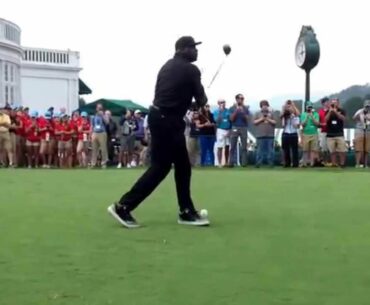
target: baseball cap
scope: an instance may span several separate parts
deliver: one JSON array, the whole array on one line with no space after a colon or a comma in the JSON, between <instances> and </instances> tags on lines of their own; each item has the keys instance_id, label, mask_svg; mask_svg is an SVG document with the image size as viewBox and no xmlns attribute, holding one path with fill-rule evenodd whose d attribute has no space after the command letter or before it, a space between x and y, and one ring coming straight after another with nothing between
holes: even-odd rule
<instances>
[{"instance_id":1,"label":"baseball cap","mask_svg":"<svg viewBox=\"0 0 370 305\"><path fill-rule=\"evenodd\" d=\"M51 112L47 111L48 112L45 112L44 116L46 117L44 118L50 119L51 117Z\"/></svg>"},{"instance_id":2,"label":"baseball cap","mask_svg":"<svg viewBox=\"0 0 370 305\"><path fill-rule=\"evenodd\" d=\"M370 100L365 100L364 103L364 107L369 107L370 105Z\"/></svg>"},{"instance_id":3,"label":"baseball cap","mask_svg":"<svg viewBox=\"0 0 370 305\"><path fill-rule=\"evenodd\" d=\"M329 98L327 97L325 97L321 99L321 104L325 103L325 102L329 101Z\"/></svg>"},{"instance_id":4,"label":"baseball cap","mask_svg":"<svg viewBox=\"0 0 370 305\"><path fill-rule=\"evenodd\" d=\"M38 112L36 111L32 111L30 115L32 118L37 118L38 116Z\"/></svg>"},{"instance_id":5,"label":"baseball cap","mask_svg":"<svg viewBox=\"0 0 370 305\"><path fill-rule=\"evenodd\" d=\"M142 113L140 112L142 111L138 109L136 110L135 110L134 114Z\"/></svg>"},{"instance_id":6,"label":"baseball cap","mask_svg":"<svg viewBox=\"0 0 370 305\"><path fill-rule=\"evenodd\" d=\"M87 112L83 111L81 114L81 117L87 117L88 116Z\"/></svg>"},{"instance_id":7,"label":"baseball cap","mask_svg":"<svg viewBox=\"0 0 370 305\"><path fill-rule=\"evenodd\" d=\"M187 47L193 47L202 43L203 42L195 42L194 38L190 36L182 36L176 41L175 45L175 49L177 50L181 50Z\"/></svg>"},{"instance_id":8,"label":"baseball cap","mask_svg":"<svg viewBox=\"0 0 370 305\"><path fill-rule=\"evenodd\" d=\"M311 101L307 101L306 104L306 108L311 108L309 107L313 108L313 103Z\"/></svg>"}]
</instances>

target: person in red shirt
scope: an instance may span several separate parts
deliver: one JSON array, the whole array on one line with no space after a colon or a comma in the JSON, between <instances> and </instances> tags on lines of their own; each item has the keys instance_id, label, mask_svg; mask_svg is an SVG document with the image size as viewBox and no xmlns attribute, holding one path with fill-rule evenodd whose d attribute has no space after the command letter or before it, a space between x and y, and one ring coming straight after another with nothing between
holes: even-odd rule
<instances>
[{"instance_id":1,"label":"person in red shirt","mask_svg":"<svg viewBox=\"0 0 370 305\"><path fill-rule=\"evenodd\" d=\"M38 120L37 119L38 115L37 111L32 111L30 119L27 120L25 124L26 144L27 152L28 168L32 168L33 163L36 169L37 167L38 169L39 162L39 158L40 136Z\"/></svg>"},{"instance_id":2,"label":"person in red shirt","mask_svg":"<svg viewBox=\"0 0 370 305\"><path fill-rule=\"evenodd\" d=\"M61 136L61 134L57 133L57 129L58 131L62 122L62 118L60 117L60 113L54 113L53 116L52 121L54 133L54 142L53 153L54 165L57 167L59 167L60 163L59 156L59 144Z\"/></svg>"},{"instance_id":3,"label":"person in red shirt","mask_svg":"<svg viewBox=\"0 0 370 305\"><path fill-rule=\"evenodd\" d=\"M77 165L78 161L77 153L78 135L78 124L80 123L81 119L81 117L79 111L76 111L72 113L72 117L71 121L74 127L74 132L72 135L72 163L73 165Z\"/></svg>"},{"instance_id":4,"label":"person in red shirt","mask_svg":"<svg viewBox=\"0 0 370 305\"><path fill-rule=\"evenodd\" d=\"M43 163L43 167L46 168L51 168L52 161L53 155L53 135L54 133L52 120L50 112L46 112L44 117L40 117L38 120L40 136L41 140L40 151L40 155Z\"/></svg>"},{"instance_id":5,"label":"person in red shirt","mask_svg":"<svg viewBox=\"0 0 370 305\"><path fill-rule=\"evenodd\" d=\"M327 125L325 117L328 112L330 103L329 98L325 97L321 100L322 107L319 111L319 117L320 125L321 129L319 135L319 141L321 154L321 158L320 158L324 164L325 165L330 165L330 156L327 143Z\"/></svg>"},{"instance_id":6,"label":"person in red shirt","mask_svg":"<svg viewBox=\"0 0 370 305\"><path fill-rule=\"evenodd\" d=\"M86 112L82 112L80 118L77 123L77 127L78 133L77 132L78 139L77 148L76 152L80 167L87 167L87 162L88 148L90 137L90 131L91 127L90 122L88 119L88 115Z\"/></svg>"},{"instance_id":7,"label":"person in red shirt","mask_svg":"<svg viewBox=\"0 0 370 305\"><path fill-rule=\"evenodd\" d=\"M72 135L74 132L74 127L67 114L64 114L61 120L61 123L55 126L55 134L60 136L58 144L58 153L59 157L60 167L65 167L72 168Z\"/></svg>"}]
</instances>

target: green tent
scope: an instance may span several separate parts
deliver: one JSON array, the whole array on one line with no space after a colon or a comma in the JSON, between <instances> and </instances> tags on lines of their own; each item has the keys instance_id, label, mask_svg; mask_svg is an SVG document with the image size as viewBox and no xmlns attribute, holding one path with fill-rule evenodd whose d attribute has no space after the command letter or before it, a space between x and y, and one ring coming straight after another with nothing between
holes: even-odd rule
<instances>
[{"instance_id":1,"label":"green tent","mask_svg":"<svg viewBox=\"0 0 370 305\"><path fill-rule=\"evenodd\" d=\"M100 99L93 102L92 102L80 107L79 110L80 112L85 111L90 115L96 114L95 113L97 103L98 104L102 104L104 109L106 110L110 110L111 111L113 116L119 116L121 115L123 110L125 109L132 110L132 111L139 110L144 113L148 113L148 109L138 104L137 104L130 100L126 100L106 99Z\"/></svg>"}]
</instances>

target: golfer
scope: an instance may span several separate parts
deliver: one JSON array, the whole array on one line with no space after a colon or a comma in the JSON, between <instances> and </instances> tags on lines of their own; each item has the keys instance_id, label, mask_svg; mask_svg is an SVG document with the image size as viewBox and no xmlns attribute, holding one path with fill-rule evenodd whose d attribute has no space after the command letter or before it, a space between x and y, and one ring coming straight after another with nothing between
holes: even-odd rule
<instances>
[{"instance_id":1,"label":"golfer","mask_svg":"<svg viewBox=\"0 0 370 305\"><path fill-rule=\"evenodd\" d=\"M185 128L184 116L191 105L194 97L196 104L200 107L206 105L207 99L201 81L201 75L199 69L191 63L197 61L198 51L196 47L202 42L196 42L191 36L184 36L176 41L174 57L166 62L159 72L155 89L154 105L150 107L148 121L152 140L151 165L128 192L122 196L119 202L108 207L108 212L125 227L134 228L140 226L130 213L157 187L170 171L173 163L177 195L180 212L178 220L179 224L203 226L209 224L209 220L200 216L194 206L190 192L191 168L186 147L184 132Z\"/></svg>"}]
</instances>

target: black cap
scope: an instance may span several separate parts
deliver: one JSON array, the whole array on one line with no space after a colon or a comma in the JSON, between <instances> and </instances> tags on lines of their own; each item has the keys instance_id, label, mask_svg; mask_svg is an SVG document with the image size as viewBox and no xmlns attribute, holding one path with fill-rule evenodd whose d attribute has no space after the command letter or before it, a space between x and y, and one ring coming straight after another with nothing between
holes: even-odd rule
<instances>
[{"instance_id":1,"label":"black cap","mask_svg":"<svg viewBox=\"0 0 370 305\"><path fill-rule=\"evenodd\" d=\"M193 47L197 45L201 44L201 42L195 42L194 38L190 36L184 36L180 38L176 41L175 48L177 50L181 50L187 47Z\"/></svg>"},{"instance_id":2,"label":"black cap","mask_svg":"<svg viewBox=\"0 0 370 305\"><path fill-rule=\"evenodd\" d=\"M322 104L330 100L329 99L328 97L325 97L321 99L321 102Z\"/></svg>"}]
</instances>

